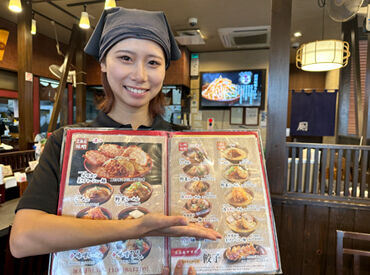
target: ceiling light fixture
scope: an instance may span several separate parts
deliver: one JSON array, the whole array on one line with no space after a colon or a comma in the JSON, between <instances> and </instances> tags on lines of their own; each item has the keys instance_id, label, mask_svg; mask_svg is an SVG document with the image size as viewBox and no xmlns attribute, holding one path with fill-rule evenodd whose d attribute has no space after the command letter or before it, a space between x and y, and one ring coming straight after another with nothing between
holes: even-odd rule
<instances>
[{"instance_id":1,"label":"ceiling light fixture","mask_svg":"<svg viewBox=\"0 0 370 275\"><path fill-rule=\"evenodd\" d=\"M306 43L301 45L297 51L296 56L296 67L305 71L319 72L324 71L328 71L341 68L348 64L348 59L350 56L349 46L348 42L343 41L339 40L324 40L324 29L325 21L324 23L325 15L325 0L321 0L318 2L320 8L323 8L322 40Z\"/></svg>"},{"instance_id":2,"label":"ceiling light fixture","mask_svg":"<svg viewBox=\"0 0 370 275\"><path fill-rule=\"evenodd\" d=\"M85 11L81 12L81 16L79 24L79 27L83 29L89 29L90 27L89 15L88 14L86 11L86 5L84 5L84 10Z\"/></svg>"},{"instance_id":3,"label":"ceiling light fixture","mask_svg":"<svg viewBox=\"0 0 370 275\"><path fill-rule=\"evenodd\" d=\"M19 13L22 11L21 1L19 0L10 0L9 3L8 7L12 12Z\"/></svg>"},{"instance_id":4,"label":"ceiling light fixture","mask_svg":"<svg viewBox=\"0 0 370 275\"><path fill-rule=\"evenodd\" d=\"M104 9L106 10L116 7L116 3L115 0L105 0L105 5Z\"/></svg>"},{"instance_id":5,"label":"ceiling light fixture","mask_svg":"<svg viewBox=\"0 0 370 275\"><path fill-rule=\"evenodd\" d=\"M302 35L302 33L300 32L295 32L294 35L294 37L301 37Z\"/></svg>"},{"instance_id":6,"label":"ceiling light fixture","mask_svg":"<svg viewBox=\"0 0 370 275\"><path fill-rule=\"evenodd\" d=\"M37 30L36 24L36 20L34 19L32 19L31 32L32 35L36 35L36 28Z\"/></svg>"},{"instance_id":7,"label":"ceiling light fixture","mask_svg":"<svg viewBox=\"0 0 370 275\"><path fill-rule=\"evenodd\" d=\"M319 72L320 71L327 71L341 68L348 64L348 59L350 55L349 46L348 42L337 40L322 40L304 44L297 50L296 61L297 68L307 71Z\"/></svg>"},{"instance_id":8,"label":"ceiling light fixture","mask_svg":"<svg viewBox=\"0 0 370 275\"><path fill-rule=\"evenodd\" d=\"M33 12L32 17L31 30L31 34L34 35L36 35L37 26L36 25L36 20L34 18L34 14Z\"/></svg>"}]
</instances>

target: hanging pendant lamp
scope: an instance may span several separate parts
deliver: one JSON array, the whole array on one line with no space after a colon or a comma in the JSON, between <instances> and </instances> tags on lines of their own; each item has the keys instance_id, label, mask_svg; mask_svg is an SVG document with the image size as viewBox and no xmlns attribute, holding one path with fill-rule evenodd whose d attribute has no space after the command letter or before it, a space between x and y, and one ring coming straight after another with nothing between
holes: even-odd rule
<instances>
[{"instance_id":1,"label":"hanging pendant lamp","mask_svg":"<svg viewBox=\"0 0 370 275\"><path fill-rule=\"evenodd\" d=\"M10 10L16 13L20 13L22 10L21 1L19 0L10 0L9 3L8 7L9 9Z\"/></svg>"},{"instance_id":2,"label":"hanging pendant lamp","mask_svg":"<svg viewBox=\"0 0 370 275\"><path fill-rule=\"evenodd\" d=\"M105 5L104 9L106 10L116 7L116 3L115 0L105 0Z\"/></svg>"},{"instance_id":3,"label":"hanging pendant lamp","mask_svg":"<svg viewBox=\"0 0 370 275\"><path fill-rule=\"evenodd\" d=\"M348 42L337 40L321 40L304 44L303 43L297 51L296 58L296 66L300 69L307 71L317 72L338 69L347 65L348 63L348 59L350 56L349 46Z\"/></svg>"},{"instance_id":4,"label":"hanging pendant lamp","mask_svg":"<svg viewBox=\"0 0 370 275\"><path fill-rule=\"evenodd\" d=\"M317 72L335 70L343 67L348 64L348 59L350 56L349 46L348 42L333 39L329 40L324 40L325 16L325 10L326 0L322 0L318 1L319 7L323 9L322 18L322 40L306 43L301 45L297 51L296 56L296 64L297 68L307 71Z\"/></svg>"},{"instance_id":5,"label":"hanging pendant lamp","mask_svg":"<svg viewBox=\"0 0 370 275\"><path fill-rule=\"evenodd\" d=\"M31 33L32 35L36 35L37 30L36 21L35 19L32 19L31 29Z\"/></svg>"},{"instance_id":6,"label":"hanging pendant lamp","mask_svg":"<svg viewBox=\"0 0 370 275\"><path fill-rule=\"evenodd\" d=\"M86 5L84 5L84 10L85 11L81 12L81 16L79 24L79 27L83 29L89 29L90 27L89 15L88 14L86 11Z\"/></svg>"}]
</instances>

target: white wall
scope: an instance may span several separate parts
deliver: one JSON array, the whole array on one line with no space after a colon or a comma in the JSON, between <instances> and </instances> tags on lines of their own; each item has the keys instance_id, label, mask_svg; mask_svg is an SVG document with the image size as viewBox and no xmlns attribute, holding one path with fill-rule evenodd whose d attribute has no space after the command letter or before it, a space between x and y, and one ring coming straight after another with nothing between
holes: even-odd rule
<instances>
[{"instance_id":1,"label":"white wall","mask_svg":"<svg viewBox=\"0 0 370 275\"><path fill-rule=\"evenodd\" d=\"M199 72L209 72L223 70L227 71L245 69L265 69L268 73L269 52L269 50L264 49L262 50L254 50L232 51L221 52L203 53L199 53ZM215 110L199 111L199 87L200 81L199 77L192 77L190 85L191 90L192 102L191 108L192 114L192 129L197 130L207 130L207 122L208 118L213 117L215 120L215 130L235 129L243 129L247 128L254 129L258 128L261 130L262 140L265 141L265 127L253 126L249 126L229 125L230 110ZM265 98L265 111L267 111L267 89L266 91ZM198 116L202 121L201 123L194 120ZM267 86L268 74L266 72L266 90Z\"/></svg>"}]
</instances>

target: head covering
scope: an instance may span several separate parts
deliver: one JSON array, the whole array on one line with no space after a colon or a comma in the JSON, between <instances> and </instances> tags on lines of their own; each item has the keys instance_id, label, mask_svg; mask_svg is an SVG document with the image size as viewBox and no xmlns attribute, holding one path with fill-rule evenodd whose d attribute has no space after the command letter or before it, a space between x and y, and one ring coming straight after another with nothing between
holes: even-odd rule
<instances>
[{"instance_id":1,"label":"head covering","mask_svg":"<svg viewBox=\"0 0 370 275\"><path fill-rule=\"evenodd\" d=\"M167 68L171 60L176 60L181 57L181 53L178 47L164 13L159 11L159 12L148 11L133 9L128 9L120 7L116 7L108 10L104 10L95 29L88 42L84 50L86 53L95 57L100 61L106 55L110 48L120 41L126 38L132 38L145 39L153 41L160 45L164 49L166 60L166 66Z\"/></svg>"}]
</instances>

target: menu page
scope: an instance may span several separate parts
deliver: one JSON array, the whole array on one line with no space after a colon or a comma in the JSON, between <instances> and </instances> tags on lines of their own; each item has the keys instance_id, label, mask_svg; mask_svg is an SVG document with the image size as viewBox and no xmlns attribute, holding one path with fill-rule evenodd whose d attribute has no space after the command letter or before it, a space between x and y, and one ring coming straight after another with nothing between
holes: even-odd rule
<instances>
[{"instance_id":1,"label":"menu page","mask_svg":"<svg viewBox=\"0 0 370 275\"><path fill-rule=\"evenodd\" d=\"M169 173L169 199L171 215L184 215L194 224L214 229L223 235L223 239L215 241L202 240L186 237L170 239L171 266L174 267L179 259L184 260L186 271L189 266L193 266L198 274L211 273L275 273L280 271L280 262L274 223L268 189L260 140L257 132L229 132L201 133L175 133L170 140Z\"/></svg>"},{"instance_id":2,"label":"menu page","mask_svg":"<svg viewBox=\"0 0 370 275\"><path fill-rule=\"evenodd\" d=\"M83 219L132 219L139 218L150 212L165 213L165 195L167 158L166 154L167 142L167 133L160 132L111 130L111 131L80 129L68 129L66 133L64 143L63 169L62 174L59 207L59 215L68 215ZM146 237L135 240L124 240L111 243L52 254L51 274L161 274L167 254L164 237Z\"/></svg>"}]
</instances>

